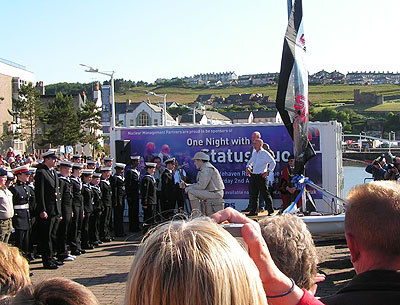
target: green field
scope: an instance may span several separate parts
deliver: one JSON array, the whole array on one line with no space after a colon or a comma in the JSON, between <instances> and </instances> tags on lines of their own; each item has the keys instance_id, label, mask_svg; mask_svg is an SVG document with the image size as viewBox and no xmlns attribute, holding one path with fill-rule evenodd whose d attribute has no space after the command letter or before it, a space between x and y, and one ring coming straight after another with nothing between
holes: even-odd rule
<instances>
[{"instance_id":1,"label":"green field","mask_svg":"<svg viewBox=\"0 0 400 305\"><path fill-rule=\"evenodd\" d=\"M349 108L360 111L371 111L375 112L384 111L400 111L400 102L390 102L379 105L363 105L365 106L343 105L344 103L353 103L353 89L360 89L362 94L368 92L386 96L396 95L400 95L400 86L396 85L357 86L347 85L324 85L310 86L309 89L310 102L317 106L328 107ZM124 102L127 100L134 102L141 102L149 97L152 102L159 102L163 99L153 96L146 96L146 90L155 92L158 94L167 94L167 102L176 102L182 104L187 104L192 102L196 99L198 95L205 94L212 94L217 97L227 97L232 94L256 93L263 94L276 100L277 86L264 86L262 87L251 87L239 88L241 87L195 89L197 88L178 88L170 87L166 88L152 87L137 87L122 93L115 93L116 102Z\"/></svg>"}]
</instances>

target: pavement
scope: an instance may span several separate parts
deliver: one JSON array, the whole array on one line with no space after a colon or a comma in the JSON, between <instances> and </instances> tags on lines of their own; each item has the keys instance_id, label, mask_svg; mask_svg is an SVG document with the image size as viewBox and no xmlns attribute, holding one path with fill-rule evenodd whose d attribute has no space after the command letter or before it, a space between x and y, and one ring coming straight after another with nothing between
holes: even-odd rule
<instances>
[{"instance_id":1,"label":"pavement","mask_svg":"<svg viewBox=\"0 0 400 305\"><path fill-rule=\"evenodd\" d=\"M62 277L70 279L79 283L89 288L96 296L101 304L108 305L118 305L123 304L125 289L125 285L132 261L137 249L142 236L138 233L130 235L126 238L120 238L112 242L104 244L100 247L93 250L88 250L87 253L77 257L75 261L66 263L56 270L49 270L43 269L40 260L36 260L31 263L31 270L34 274L31 279L34 284L51 277ZM333 239L321 238L316 240L317 253L320 261L319 268L319 272L326 274L326 280L318 285L317 296L326 296L332 294L345 285L355 274L350 261L350 254L343 237Z\"/></svg>"}]
</instances>

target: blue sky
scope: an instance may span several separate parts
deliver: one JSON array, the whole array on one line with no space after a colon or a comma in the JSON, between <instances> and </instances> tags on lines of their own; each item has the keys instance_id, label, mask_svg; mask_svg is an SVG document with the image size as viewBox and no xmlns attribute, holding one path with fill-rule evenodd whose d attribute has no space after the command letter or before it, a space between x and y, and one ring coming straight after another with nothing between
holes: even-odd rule
<instances>
[{"instance_id":1,"label":"blue sky","mask_svg":"<svg viewBox=\"0 0 400 305\"><path fill-rule=\"evenodd\" d=\"M97 79L103 81L107 77L85 72L79 64L83 63L107 71L116 70L115 78L120 78L153 82L159 77L166 78L189 76L200 73L234 71L239 75L244 74L268 72L279 72L283 39L287 23L287 0L210 0L194 1L190 0L104 1L79 0L59 1L42 0L36 1L21 0L2 2L2 29L0 33L0 57L21 64L34 73L37 81L42 80L47 84L59 82L89 82ZM323 69L330 71L336 69L343 73L350 71L400 71L400 62L398 58L400 43L398 31L400 2L396 0L375 1L371 0L303 0L304 22L306 39L308 68L311 74Z\"/></svg>"}]
</instances>

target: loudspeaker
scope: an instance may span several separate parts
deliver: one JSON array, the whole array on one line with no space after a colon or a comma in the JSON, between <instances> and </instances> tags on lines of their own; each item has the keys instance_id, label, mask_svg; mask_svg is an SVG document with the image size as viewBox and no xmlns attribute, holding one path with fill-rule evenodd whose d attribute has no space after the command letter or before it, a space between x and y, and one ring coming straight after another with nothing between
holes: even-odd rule
<instances>
[{"instance_id":1,"label":"loudspeaker","mask_svg":"<svg viewBox=\"0 0 400 305\"><path fill-rule=\"evenodd\" d=\"M130 164L131 160L130 158L131 154L131 149L130 140L117 140L115 141L116 155L116 160L115 162L119 163Z\"/></svg>"}]
</instances>

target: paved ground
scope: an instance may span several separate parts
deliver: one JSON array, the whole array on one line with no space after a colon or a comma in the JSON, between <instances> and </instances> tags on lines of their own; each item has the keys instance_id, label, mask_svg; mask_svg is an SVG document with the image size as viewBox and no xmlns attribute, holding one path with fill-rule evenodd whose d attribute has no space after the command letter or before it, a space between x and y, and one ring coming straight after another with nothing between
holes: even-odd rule
<instances>
[{"instance_id":1,"label":"paved ground","mask_svg":"<svg viewBox=\"0 0 400 305\"><path fill-rule=\"evenodd\" d=\"M106 305L123 304L125 288L125 284L130 268L131 263L141 237L139 234L134 234L124 240L122 239L114 241L94 250L90 250L85 254L80 256L73 262L68 262L63 266L56 270L44 270L39 260L34 261L31 265L31 269L34 274L32 278L33 283L36 283L43 279L54 277L63 277L68 278L86 286L94 293L101 303ZM326 281L320 284L317 293L318 296L324 296L332 294L347 283L354 275L354 271L351 264L348 249L343 239L318 239L316 242L317 250L320 260L319 269L327 275Z\"/></svg>"}]
</instances>

